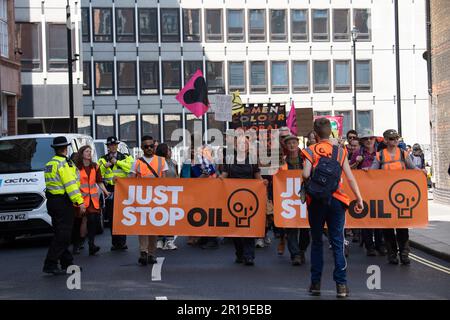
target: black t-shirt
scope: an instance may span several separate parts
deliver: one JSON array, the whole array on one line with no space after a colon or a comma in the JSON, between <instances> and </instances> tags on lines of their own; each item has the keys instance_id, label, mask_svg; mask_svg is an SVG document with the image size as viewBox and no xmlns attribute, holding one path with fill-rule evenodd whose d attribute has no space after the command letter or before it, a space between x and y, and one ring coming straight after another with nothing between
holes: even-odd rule
<instances>
[{"instance_id":1,"label":"black t-shirt","mask_svg":"<svg viewBox=\"0 0 450 320\"><path fill-rule=\"evenodd\" d=\"M222 171L228 173L228 178L241 179L254 179L256 173L260 172L258 165L254 164L229 164L224 166Z\"/></svg>"}]
</instances>

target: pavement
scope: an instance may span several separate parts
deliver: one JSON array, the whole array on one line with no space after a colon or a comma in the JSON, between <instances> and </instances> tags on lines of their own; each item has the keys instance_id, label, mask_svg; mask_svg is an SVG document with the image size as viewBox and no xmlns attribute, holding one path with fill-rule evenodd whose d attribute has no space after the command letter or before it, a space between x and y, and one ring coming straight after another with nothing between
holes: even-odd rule
<instances>
[{"instance_id":1,"label":"pavement","mask_svg":"<svg viewBox=\"0 0 450 320\"><path fill-rule=\"evenodd\" d=\"M421 229L410 229L410 245L415 248L419 249L429 254L444 260L450 263L450 206L436 202L432 198L432 192L429 193L429 222L428 227Z\"/></svg>"}]
</instances>

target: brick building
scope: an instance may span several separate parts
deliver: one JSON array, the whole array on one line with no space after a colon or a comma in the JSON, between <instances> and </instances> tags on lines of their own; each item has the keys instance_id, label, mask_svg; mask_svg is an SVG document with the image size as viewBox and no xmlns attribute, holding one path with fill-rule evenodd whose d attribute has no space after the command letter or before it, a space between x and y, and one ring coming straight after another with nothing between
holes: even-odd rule
<instances>
[{"instance_id":1,"label":"brick building","mask_svg":"<svg viewBox=\"0 0 450 320\"><path fill-rule=\"evenodd\" d=\"M20 87L20 58L19 51L15 44L15 21L14 0L0 0L0 136L17 134L17 102L21 92Z\"/></svg>"},{"instance_id":2,"label":"brick building","mask_svg":"<svg viewBox=\"0 0 450 320\"><path fill-rule=\"evenodd\" d=\"M450 15L450 8L448 0L434 0L430 2L431 32L431 56L432 76L431 121L432 129L433 163L436 186L434 194L435 199L442 202L450 203L450 178L447 171L450 163L450 21L448 18Z\"/></svg>"}]
</instances>

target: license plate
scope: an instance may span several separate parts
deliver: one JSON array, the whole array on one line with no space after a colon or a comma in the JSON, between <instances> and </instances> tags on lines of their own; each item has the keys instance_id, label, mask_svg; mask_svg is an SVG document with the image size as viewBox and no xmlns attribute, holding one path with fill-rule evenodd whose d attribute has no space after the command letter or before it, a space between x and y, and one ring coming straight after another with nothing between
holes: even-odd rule
<instances>
[{"instance_id":1,"label":"license plate","mask_svg":"<svg viewBox=\"0 0 450 320\"><path fill-rule=\"evenodd\" d=\"M27 214L23 213L24 214L20 214L16 213L18 214L1 214L0 217L0 222L6 222L17 221L21 221L28 220L28 218Z\"/></svg>"}]
</instances>

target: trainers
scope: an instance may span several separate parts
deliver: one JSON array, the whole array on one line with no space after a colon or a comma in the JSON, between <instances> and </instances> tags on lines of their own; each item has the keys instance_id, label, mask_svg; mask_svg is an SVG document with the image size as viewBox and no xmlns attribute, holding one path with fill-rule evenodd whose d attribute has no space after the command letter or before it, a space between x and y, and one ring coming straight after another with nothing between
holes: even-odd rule
<instances>
[{"instance_id":1,"label":"trainers","mask_svg":"<svg viewBox=\"0 0 450 320\"><path fill-rule=\"evenodd\" d=\"M165 250L176 250L177 248L178 247L174 244L174 240L167 240L162 249Z\"/></svg>"},{"instance_id":2,"label":"trainers","mask_svg":"<svg viewBox=\"0 0 450 320\"><path fill-rule=\"evenodd\" d=\"M366 255L369 256L376 256L376 250L373 248L369 248L371 249L367 249Z\"/></svg>"},{"instance_id":3,"label":"trainers","mask_svg":"<svg viewBox=\"0 0 450 320\"><path fill-rule=\"evenodd\" d=\"M164 242L162 240L158 240L157 243L157 249L163 249L164 245Z\"/></svg>"},{"instance_id":4,"label":"trainers","mask_svg":"<svg viewBox=\"0 0 450 320\"><path fill-rule=\"evenodd\" d=\"M404 265L409 265L411 262L409 258L409 254L407 253L401 253L400 256L400 262Z\"/></svg>"},{"instance_id":5,"label":"trainers","mask_svg":"<svg viewBox=\"0 0 450 320\"><path fill-rule=\"evenodd\" d=\"M157 264L157 260L155 256L149 254L148 257L147 261L148 261L149 264Z\"/></svg>"},{"instance_id":6,"label":"trainers","mask_svg":"<svg viewBox=\"0 0 450 320\"><path fill-rule=\"evenodd\" d=\"M294 266L298 266L302 265L302 263L300 255L297 255L293 257L292 261L292 265Z\"/></svg>"},{"instance_id":7,"label":"trainers","mask_svg":"<svg viewBox=\"0 0 450 320\"><path fill-rule=\"evenodd\" d=\"M244 264L247 266L254 266L254 259L252 258L244 258Z\"/></svg>"},{"instance_id":8,"label":"trainers","mask_svg":"<svg viewBox=\"0 0 450 320\"><path fill-rule=\"evenodd\" d=\"M255 247L258 248L264 248L265 244L264 243L264 239L260 238L259 237L256 241Z\"/></svg>"},{"instance_id":9,"label":"trainers","mask_svg":"<svg viewBox=\"0 0 450 320\"><path fill-rule=\"evenodd\" d=\"M313 296L320 296L321 292L320 294L320 282L318 283L312 283L309 288L309 293Z\"/></svg>"},{"instance_id":10,"label":"trainers","mask_svg":"<svg viewBox=\"0 0 450 320\"><path fill-rule=\"evenodd\" d=\"M346 284L336 284L336 293L337 291L336 297L339 298L346 298L349 294L349 290Z\"/></svg>"},{"instance_id":11,"label":"trainers","mask_svg":"<svg viewBox=\"0 0 450 320\"><path fill-rule=\"evenodd\" d=\"M141 251L140 256L138 260L138 263L144 266L146 266L148 261L148 254L146 252L142 252Z\"/></svg>"},{"instance_id":12,"label":"trainers","mask_svg":"<svg viewBox=\"0 0 450 320\"><path fill-rule=\"evenodd\" d=\"M397 257L397 254L389 254L388 256L388 260L389 264L393 264L395 265L399 264L399 261Z\"/></svg>"},{"instance_id":13,"label":"trainers","mask_svg":"<svg viewBox=\"0 0 450 320\"><path fill-rule=\"evenodd\" d=\"M272 241L271 237L268 235L266 235L264 239L264 243L267 245L270 245Z\"/></svg>"}]
</instances>

